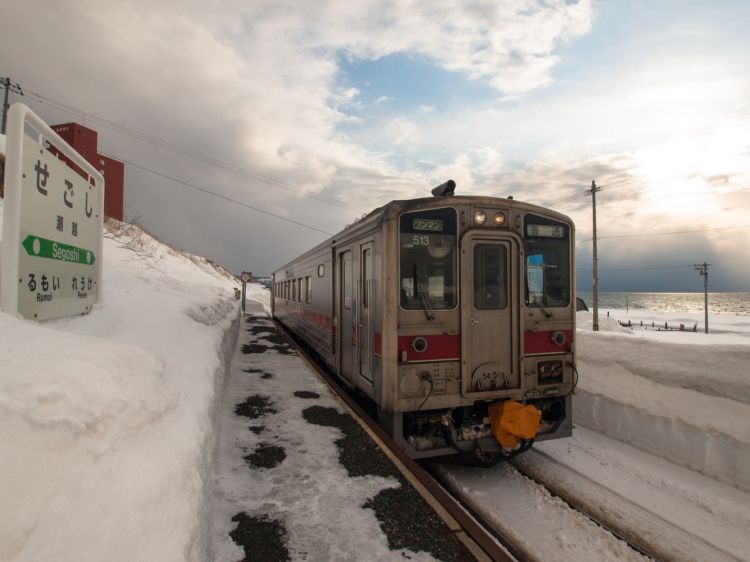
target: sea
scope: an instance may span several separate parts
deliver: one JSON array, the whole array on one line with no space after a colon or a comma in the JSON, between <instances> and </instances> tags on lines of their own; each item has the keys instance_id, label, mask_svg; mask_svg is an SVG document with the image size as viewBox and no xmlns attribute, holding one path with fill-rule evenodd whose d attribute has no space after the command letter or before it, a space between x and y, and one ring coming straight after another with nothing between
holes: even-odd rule
<instances>
[{"instance_id":1,"label":"sea","mask_svg":"<svg viewBox=\"0 0 750 562\"><path fill-rule=\"evenodd\" d=\"M679 292L603 292L599 291L599 309L633 309L672 312L704 312L704 292L691 293ZM710 313L734 314L739 315L750 315L750 292L708 292L708 305ZM591 292L578 292L577 296L585 301L590 310L593 304L593 297Z\"/></svg>"}]
</instances>

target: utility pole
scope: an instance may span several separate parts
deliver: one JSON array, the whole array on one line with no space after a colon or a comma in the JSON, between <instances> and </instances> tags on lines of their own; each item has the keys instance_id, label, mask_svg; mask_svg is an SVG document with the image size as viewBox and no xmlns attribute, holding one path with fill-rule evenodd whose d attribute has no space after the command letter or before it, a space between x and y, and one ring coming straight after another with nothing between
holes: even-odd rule
<instances>
[{"instance_id":1,"label":"utility pole","mask_svg":"<svg viewBox=\"0 0 750 562\"><path fill-rule=\"evenodd\" d=\"M598 312L598 266L597 243L596 203L596 193L602 189L598 188L594 180L592 180L591 189L585 193L592 196L593 228L593 314L593 323L592 327L593 331L599 331Z\"/></svg>"},{"instance_id":2,"label":"utility pole","mask_svg":"<svg viewBox=\"0 0 750 562\"><path fill-rule=\"evenodd\" d=\"M7 115L9 106L9 100L10 78L6 76L3 81L4 85L4 97L2 117L2 126L0 130L0 134L6 134Z\"/></svg>"},{"instance_id":3,"label":"utility pole","mask_svg":"<svg viewBox=\"0 0 750 562\"><path fill-rule=\"evenodd\" d=\"M704 330L707 335L709 332L708 309L707 287L708 281L708 269L711 264L705 262L702 264L695 264L694 267L704 279L704 314L705 318L704 323Z\"/></svg>"},{"instance_id":4,"label":"utility pole","mask_svg":"<svg viewBox=\"0 0 750 562\"><path fill-rule=\"evenodd\" d=\"M10 77L4 77L0 82L4 87L4 98L2 112L2 122L0 130L0 134L6 134L7 116L9 108L9 94L12 87L15 94L24 95L21 87L18 83L12 84Z\"/></svg>"}]
</instances>

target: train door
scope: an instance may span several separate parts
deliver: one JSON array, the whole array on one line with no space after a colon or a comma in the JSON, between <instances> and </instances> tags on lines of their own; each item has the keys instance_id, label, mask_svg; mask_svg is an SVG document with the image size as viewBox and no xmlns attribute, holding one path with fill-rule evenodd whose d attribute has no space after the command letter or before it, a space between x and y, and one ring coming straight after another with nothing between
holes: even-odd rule
<instances>
[{"instance_id":1,"label":"train door","mask_svg":"<svg viewBox=\"0 0 750 562\"><path fill-rule=\"evenodd\" d=\"M372 255L372 242L360 246L360 273L358 285L359 289L359 306L358 325L357 350L359 374L367 380L372 382L371 371L371 316L372 304L371 300L372 292L372 268L373 264Z\"/></svg>"},{"instance_id":2,"label":"train door","mask_svg":"<svg viewBox=\"0 0 750 562\"><path fill-rule=\"evenodd\" d=\"M517 270L516 260L517 244L514 239L477 233L466 236L462 241L461 295L462 325L462 394L479 398L482 394L520 387L518 338L517 333L518 312L515 298Z\"/></svg>"},{"instance_id":3,"label":"train door","mask_svg":"<svg viewBox=\"0 0 750 562\"><path fill-rule=\"evenodd\" d=\"M339 267L338 273L340 290L338 294L339 304L338 330L339 368L340 375L352 385L353 380L354 346L356 335L356 328L354 320L353 273L352 252L348 250L339 253L338 261Z\"/></svg>"}]
</instances>

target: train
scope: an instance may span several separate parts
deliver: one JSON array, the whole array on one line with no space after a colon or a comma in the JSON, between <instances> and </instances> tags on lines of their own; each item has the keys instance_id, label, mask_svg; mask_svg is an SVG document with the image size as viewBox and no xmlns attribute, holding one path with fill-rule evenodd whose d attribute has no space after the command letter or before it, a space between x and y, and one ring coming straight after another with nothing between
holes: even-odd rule
<instances>
[{"instance_id":1,"label":"train","mask_svg":"<svg viewBox=\"0 0 750 562\"><path fill-rule=\"evenodd\" d=\"M274 272L271 279L271 310L274 317L351 391L371 405L378 422L413 459L460 455L465 460L489 465L528 450L534 442L572 436L572 397L577 381L574 342L576 320L574 222L562 213L507 197L455 195L455 182L450 180L434 188L430 197L393 201L381 206Z\"/></svg>"}]
</instances>

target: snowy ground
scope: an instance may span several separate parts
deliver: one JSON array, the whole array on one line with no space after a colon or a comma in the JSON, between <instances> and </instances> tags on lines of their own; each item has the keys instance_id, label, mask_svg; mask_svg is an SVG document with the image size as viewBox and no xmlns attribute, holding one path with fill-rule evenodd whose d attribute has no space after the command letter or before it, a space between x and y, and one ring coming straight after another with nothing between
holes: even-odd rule
<instances>
[{"instance_id":1,"label":"snowy ground","mask_svg":"<svg viewBox=\"0 0 750 562\"><path fill-rule=\"evenodd\" d=\"M351 432L359 427L344 411L330 390L276 333L273 323L260 312L260 306L249 306L249 316L242 326L239 345L232 363L222 406L220 439L216 467L209 559L213 561L260 560L413 560L418 561L441 560L467 560L469 555L451 532L428 508L405 484L389 461L359 428L359 438ZM262 302L264 293L253 293ZM430 535L422 532L424 526L431 529ZM398 504L404 496L408 505Z\"/></svg>"},{"instance_id":2,"label":"snowy ground","mask_svg":"<svg viewBox=\"0 0 750 562\"><path fill-rule=\"evenodd\" d=\"M689 322L700 315L643 311L628 314L623 310L600 315L600 333L591 332L591 313L578 313L577 351L580 379L574 400L574 438L535 444L540 455L530 454L518 461L519 466L539 479L555 483L564 482L588 509L617 517L621 526L636 535L648 536L657 547L671 546L671 560L747 559L750 552L750 407L750 379L746 366L750 361L750 316L712 315L712 334L641 330L640 319L667 321L670 325ZM582 560L620 559L624 555L615 548L601 550L608 543L596 541L577 514L570 515L565 504L507 465L488 471L443 466L448 479L471 498L477 509L487 513L508 531L527 541L528 557L537 559ZM639 325L633 329L622 328L615 320L629 320Z\"/></svg>"},{"instance_id":3,"label":"snowy ground","mask_svg":"<svg viewBox=\"0 0 750 562\"><path fill-rule=\"evenodd\" d=\"M217 392L223 380L226 353L233 348L238 309L233 280L202 259L176 252L135 231L122 238L104 240L103 300L89 315L39 323L0 314L0 561L154 561L203 560L206 544L207 483L209 475ZM138 253L122 245L136 241Z\"/></svg>"}]
</instances>

